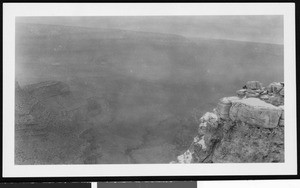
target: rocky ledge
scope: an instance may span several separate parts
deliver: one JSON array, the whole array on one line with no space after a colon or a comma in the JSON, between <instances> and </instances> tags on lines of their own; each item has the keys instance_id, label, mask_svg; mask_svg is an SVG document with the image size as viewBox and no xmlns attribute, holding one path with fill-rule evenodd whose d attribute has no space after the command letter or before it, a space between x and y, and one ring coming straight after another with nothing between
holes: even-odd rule
<instances>
[{"instance_id":1,"label":"rocky ledge","mask_svg":"<svg viewBox=\"0 0 300 188\"><path fill-rule=\"evenodd\" d=\"M242 89L237 91L237 96L227 97L221 99L213 112L207 112L201 117L198 132L188 150L181 155L177 157L177 160L171 163L237 163L266 162L284 162L284 83L280 82L275 82L266 87L257 81L249 81Z\"/></svg>"}]
</instances>

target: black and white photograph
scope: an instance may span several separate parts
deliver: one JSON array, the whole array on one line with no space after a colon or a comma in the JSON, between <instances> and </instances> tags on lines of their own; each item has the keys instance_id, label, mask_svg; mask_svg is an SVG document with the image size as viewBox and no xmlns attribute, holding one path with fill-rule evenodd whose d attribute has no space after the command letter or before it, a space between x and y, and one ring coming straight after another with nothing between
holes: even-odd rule
<instances>
[{"instance_id":1,"label":"black and white photograph","mask_svg":"<svg viewBox=\"0 0 300 188\"><path fill-rule=\"evenodd\" d=\"M108 167L118 165L123 166L122 173L134 166L144 165L155 168L162 164L161 174L170 166L177 168L196 169L204 165L226 164L275 165L281 166L295 164L295 142L296 118L294 109L295 95L293 87L294 62L293 40L287 43L289 28L294 27L288 23L285 13L277 14L270 12L265 13L229 14L190 14L148 15L130 14L128 6L124 6L125 15L82 15L78 9L79 14L67 15L15 14L12 25L14 25L14 46L13 59L3 63L12 64L11 96L13 113L9 115L13 120L2 125L12 127L13 145L10 149L12 165L18 168L69 166ZM224 5L224 10L230 11L228 5Z\"/></svg>"}]
</instances>

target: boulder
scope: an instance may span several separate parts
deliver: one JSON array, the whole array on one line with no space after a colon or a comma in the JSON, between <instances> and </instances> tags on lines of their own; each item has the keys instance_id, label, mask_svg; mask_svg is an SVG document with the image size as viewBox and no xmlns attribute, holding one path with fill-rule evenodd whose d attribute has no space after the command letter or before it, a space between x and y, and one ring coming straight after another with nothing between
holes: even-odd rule
<instances>
[{"instance_id":1,"label":"boulder","mask_svg":"<svg viewBox=\"0 0 300 188\"><path fill-rule=\"evenodd\" d=\"M246 93L246 97L249 98L257 98L261 95L258 93Z\"/></svg>"},{"instance_id":2,"label":"boulder","mask_svg":"<svg viewBox=\"0 0 300 188\"><path fill-rule=\"evenodd\" d=\"M262 92L259 94L263 95L266 95L268 92L265 87L263 87Z\"/></svg>"},{"instance_id":3,"label":"boulder","mask_svg":"<svg viewBox=\"0 0 300 188\"><path fill-rule=\"evenodd\" d=\"M270 84L267 88L268 92L271 93L278 93L283 89L284 85L283 83L278 82L274 82Z\"/></svg>"},{"instance_id":4,"label":"boulder","mask_svg":"<svg viewBox=\"0 0 300 188\"><path fill-rule=\"evenodd\" d=\"M229 116L232 121L239 121L244 122L249 124L266 128L274 128L278 125L280 117L282 113L282 109L280 108L267 103L259 99L255 98L246 98L248 99L237 100L232 102L232 105L229 112Z\"/></svg>"},{"instance_id":5,"label":"boulder","mask_svg":"<svg viewBox=\"0 0 300 188\"><path fill-rule=\"evenodd\" d=\"M268 95L261 95L259 98L264 101L267 101L268 100L270 96Z\"/></svg>"},{"instance_id":6,"label":"boulder","mask_svg":"<svg viewBox=\"0 0 300 188\"><path fill-rule=\"evenodd\" d=\"M209 112L205 113L200 119L200 123L199 127L201 128L202 127L207 127L208 125L213 127L217 127L218 125L218 116L216 114Z\"/></svg>"},{"instance_id":7,"label":"boulder","mask_svg":"<svg viewBox=\"0 0 300 188\"><path fill-rule=\"evenodd\" d=\"M177 157L177 161L173 161L173 163L177 163L186 164L186 163L188 164L193 162L193 158L192 154L194 154L189 150L186 151L186 152L181 155Z\"/></svg>"},{"instance_id":8,"label":"boulder","mask_svg":"<svg viewBox=\"0 0 300 188\"><path fill-rule=\"evenodd\" d=\"M241 89L237 91L236 92L237 96L241 98L243 98L246 94L246 89Z\"/></svg>"},{"instance_id":9,"label":"boulder","mask_svg":"<svg viewBox=\"0 0 300 188\"><path fill-rule=\"evenodd\" d=\"M192 161L195 162L206 162L210 161L210 155L214 149L215 145L219 142L222 136L221 129L219 129L220 120L216 114L209 112L208 112L204 114L200 120L201 123L200 123L198 131L198 135L195 137L191 147L189 150L192 155L193 159Z\"/></svg>"},{"instance_id":10,"label":"boulder","mask_svg":"<svg viewBox=\"0 0 300 188\"><path fill-rule=\"evenodd\" d=\"M247 89L255 90L262 89L262 84L260 82L256 81L248 81L246 84Z\"/></svg>"},{"instance_id":11,"label":"boulder","mask_svg":"<svg viewBox=\"0 0 300 188\"><path fill-rule=\"evenodd\" d=\"M284 96L284 88L282 88L279 93L281 96Z\"/></svg>"},{"instance_id":12,"label":"boulder","mask_svg":"<svg viewBox=\"0 0 300 188\"><path fill-rule=\"evenodd\" d=\"M220 100L217 106L217 110L216 108L217 114L218 114L220 118L224 119L228 119L229 117L229 110L232 104L232 101L239 100L239 97L232 96L234 97L225 97L221 99Z\"/></svg>"}]
</instances>

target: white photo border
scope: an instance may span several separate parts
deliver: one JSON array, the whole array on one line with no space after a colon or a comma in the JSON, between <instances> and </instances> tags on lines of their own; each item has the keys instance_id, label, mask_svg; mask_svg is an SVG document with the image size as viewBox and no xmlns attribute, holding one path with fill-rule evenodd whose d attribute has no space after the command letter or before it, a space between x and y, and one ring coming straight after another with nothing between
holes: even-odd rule
<instances>
[{"instance_id":1,"label":"white photo border","mask_svg":"<svg viewBox=\"0 0 300 188\"><path fill-rule=\"evenodd\" d=\"M296 80L295 57L295 3L4 3L3 6L3 162L3 167L2 176L7 178L42 177L117 177L178 176L207 176L272 175L297 175L297 155L296 104ZM15 18L18 16L177 16L180 15L198 16L203 15L284 15L284 71L285 93L285 124L285 163L253 163L205 164L125 164L121 165L117 164L109 165L105 164L97 165L14 165L14 115L15 63Z\"/></svg>"}]
</instances>

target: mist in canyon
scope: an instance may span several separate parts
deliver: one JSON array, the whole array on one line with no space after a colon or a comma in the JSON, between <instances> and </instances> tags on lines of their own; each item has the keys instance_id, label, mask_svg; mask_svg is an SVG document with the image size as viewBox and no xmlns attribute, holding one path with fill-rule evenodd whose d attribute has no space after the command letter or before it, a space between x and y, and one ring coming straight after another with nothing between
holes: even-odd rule
<instances>
[{"instance_id":1,"label":"mist in canyon","mask_svg":"<svg viewBox=\"0 0 300 188\"><path fill-rule=\"evenodd\" d=\"M188 148L198 129L199 119L205 112L213 109L220 98L232 95L249 80L257 80L263 83L270 83L274 81L283 81L283 19L279 16L208 16L197 17L107 17L88 18L74 17L50 17L42 18L20 17L16 19L16 47L15 78L21 88L42 82L57 81L68 85L70 93L58 99L49 97L43 104L53 112L58 111L57 103L67 109L84 108L83 112L78 112L67 124L61 123L57 126L48 125L47 133L37 137L25 136L16 137L16 147L21 156L16 159L16 164L99 164L168 163ZM61 122L60 115L52 117Z\"/></svg>"}]
</instances>

